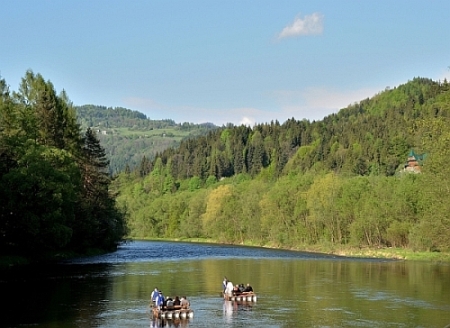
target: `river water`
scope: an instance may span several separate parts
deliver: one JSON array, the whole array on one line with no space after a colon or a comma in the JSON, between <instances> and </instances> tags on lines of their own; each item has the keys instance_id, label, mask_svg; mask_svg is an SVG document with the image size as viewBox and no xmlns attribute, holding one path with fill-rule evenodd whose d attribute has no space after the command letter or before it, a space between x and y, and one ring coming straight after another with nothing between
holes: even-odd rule
<instances>
[{"instance_id":1,"label":"river water","mask_svg":"<svg viewBox=\"0 0 450 328\"><path fill-rule=\"evenodd\" d=\"M3 299L1 327L219 327L384 327L434 327L443 328L450 324L450 265L373 259L355 259L298 252L249 247L188 243L135 241L122 245L115 253L48 266L16 271L0 277L0 289ZM154 320L149 310L150 293L156 286L167 296L188 296L195 317L185 320ZM251 283L257 295L256 302L237 303L223 300L219 295L224 275L234 283Z\"/></svg>"}]
</instances>

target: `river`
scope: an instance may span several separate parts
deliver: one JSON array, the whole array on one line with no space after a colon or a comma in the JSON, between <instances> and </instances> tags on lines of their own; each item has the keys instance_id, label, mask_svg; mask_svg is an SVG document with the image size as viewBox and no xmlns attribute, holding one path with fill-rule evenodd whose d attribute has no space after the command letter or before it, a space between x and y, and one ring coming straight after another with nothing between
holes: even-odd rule
<instances>
[{"instance_id":1,"label":"river","mask_svg":"<svg viewBox=\"0 0 450 328\"><path fill-rule=\"evenodd\" d=\"M1 327L37 327L41 328L68 327L257 327L261 328L287 327L410 327L443 328L450 324L450 265L446 263L411 262L375 259L358 259L299 252L250 247L174 242L134 241L123 245L114 253L88 258L77 259L57 264L18 270L0 276L0 288L3 299ZM195 317L185 320L153 320L149 308L150 293L156 286L167 296L188 296ZM257 295L257 301L240 304L223 300L219 295L224 275L234 283L251 283Z\"/></svg>"}]
</instances>

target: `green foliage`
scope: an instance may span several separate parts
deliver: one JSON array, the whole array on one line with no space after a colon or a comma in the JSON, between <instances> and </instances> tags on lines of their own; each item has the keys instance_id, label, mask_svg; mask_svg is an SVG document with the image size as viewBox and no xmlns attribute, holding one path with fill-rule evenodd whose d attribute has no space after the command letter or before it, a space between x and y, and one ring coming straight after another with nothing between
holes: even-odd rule
<instances>
[{"instance_id":1,"label":"green foliage","mask_svg":"<svg viewBox=\"0 0 450 328\"><path fill-rule=\"evenodd\" d=\"M209 187L214 185L217 181L216 177L211 175L210 177L209 175L205 182L205 187Z\"/></svg>"},{"instance_id":2,"label":"green foliage","mask_svg":"<svg viewBox=\"0 0 450 328\"><path fill-rule=\"evenodd\" d=\"M202 183L200 178L196 176L195 176L190 179L189 180L189 189L190 191L194 191L201 188L201 185Z\"/></svg>"},{"instance_id":3,"label":"green foliage","mask_svg":"<svg viewBox=\"0 0 450 328\"><path fill-rule=\"evenodd\" d=\"M449 115L450 92L448 84L417 78L401 86L381 92L373 97L350 106L317 122L288 120L281 125L277 122L257 125L252 128L229 126L211 131L206 135L180 141L179 149L171 148L160 153L152 162L153 171L144 177L122 183L118 203L130 212L130 235L146 237L201 237L227 243L239 243L297 248L323 246L331 249L345 245L360 247L402 247L406 249L443 251L450 249L448 209L450 167L447 163L450 156ZM427 154L421 174L406 174L403 170L410 149ZM170 177L171 192L152 193L153 188L147 188L148 181L156 176ZM169 167L171 175L166 174Z\"/></svg>"},{"instance_id":4,"label":"green foliage","mask_svg":"<svg viewBox=\"0 0 450 328\"><path fill-rule=\"evenodd\" d=\"M74 170L74 162L67 153L61 150L48 148L33 144L25 146L25 151L17 160L17 167L12 169L1 177L2 192L1 199L3 199L1 229L3 233L2 244L23 252L31 252L36 248L54 250L65 246L69 243L72 233L71 224L74 219L74 203L76 199L75 193L77 188L73 183L70 173Z\"/></svg>"},{"instance_id":5,"label":"green foliage","mask_svg":"<svg viewBox=\"0 0 450 328\"><path fill-rule=\"evenodd\" d=\"M104 151L94 133L90 130L83 136L77 123L75 113L65 92L57 95L50 81L45 81L42 75L27 71L20 85L19 90L11 95L5 81L0 79L0 200L0 253L5 254L18 254L38 258L48 253L68 250L85 251L90 248L112 249L120 242L126 232L123 213L116 207L115 200L109 192L110 179L107 173L108 162Z\"/></svg>"},{"instance_id":6,"label":"green foliage","mask_svg":"<svg viewBox=\"0 0 450 328\"><path fill-rule=\"evenodd\" d=\"M415 237L416 247L420 249L435 250L450 249L450 220L448 204L448 200L450 196L450 168L448 164L448 160L450 155L450 130L448 129L450 122L449 117L442 117L422 121L419 125L422 137L423 149L427 149L427 154L423 168L423 173L427 178L422 187L421 207L427 210L423 212L420 222L427 231L422 233L426 236L422 236L421 231L416 231Z\"/></svg>"}]
</instances>

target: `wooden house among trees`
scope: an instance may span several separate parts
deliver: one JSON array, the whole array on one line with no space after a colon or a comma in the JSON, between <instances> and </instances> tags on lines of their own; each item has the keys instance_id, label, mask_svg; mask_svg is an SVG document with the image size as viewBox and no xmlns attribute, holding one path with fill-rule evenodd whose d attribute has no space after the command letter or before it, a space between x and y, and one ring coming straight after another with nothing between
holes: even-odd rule
<instances>
[{"instance_id":1,"label":"wooden house among trees","mask_svg":"<svg viewBox=\"0 0 450 328\"><path fill-rule=\"evenodd\" d=\"M424 158L425 158L425 154L417 154L411 149L408 155L407 161L404 167L404 171L414 173L420 173Z\"/></svg>"}]
</instances>

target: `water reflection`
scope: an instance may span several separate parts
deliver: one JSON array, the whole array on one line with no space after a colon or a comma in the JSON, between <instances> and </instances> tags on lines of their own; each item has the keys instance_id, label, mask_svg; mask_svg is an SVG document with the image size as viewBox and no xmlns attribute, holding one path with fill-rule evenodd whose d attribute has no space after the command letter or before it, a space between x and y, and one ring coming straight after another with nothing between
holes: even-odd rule
<instances>
[{"instance_id":1,"label":"water reflection","mask_svg":"<svg viewBox=\"0 0 450 328\"><path fill-rule=\"evenodd\" d=\"M164 327L173 328L182 328L189 327L190 321L190 320L173 319L169 320L164 319L152 318L150 320L150 327L153 328L160 328Z\"/></svg>"},{"instance_id":2,"label":"water reflection","mask_svg":"<svg viewBox=\"0 0 450 328\"><path fill-rule=\"evenodd\" d=\"M233 310L233 302L231 301L224 301L223 306L223 312L225 320L227 323L231 323L232 322Z\"/></svg>"},{"instance_id":3,"label":"water reflection","mask_svg":"<svg viewBox=\"0 0 450 328\"><path fill-rule=\"evenodd\" d=\"M233 322L233 318L239 315L239 311L250 311L252 310L255 303L251 302L233 301L225 301L224 299L223 304L223 314L225 321L225 322L230 324Z\"/></svg>"}]
</instances>

